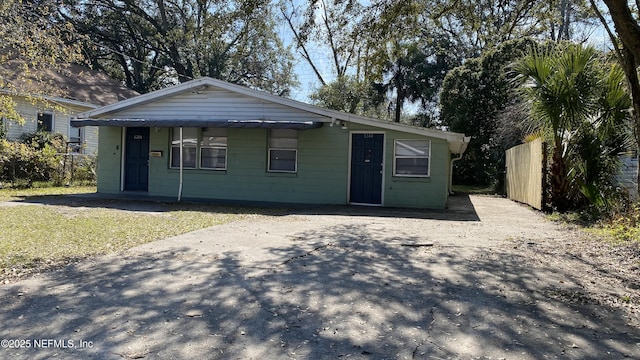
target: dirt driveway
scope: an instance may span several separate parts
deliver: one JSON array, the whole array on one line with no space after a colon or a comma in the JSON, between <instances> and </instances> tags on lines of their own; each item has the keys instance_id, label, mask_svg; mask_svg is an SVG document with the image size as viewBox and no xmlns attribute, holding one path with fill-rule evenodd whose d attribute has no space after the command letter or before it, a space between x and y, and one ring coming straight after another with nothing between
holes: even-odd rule
<instances>
[{"instance_id":1,"label":"dirt driveway","mask_svg":"<svg viewBox=\"0 0 640 360\"><path fill-rule=\"evenodd\" d=\"M451 358L534 359L557 358L592 359L640 357L640 333L635 305L640 287L636 262L620 269L600 260L601 253L614 250L593 245L570 230L563 229L525 207L500 198L475 196L454 198L448 211L423 213L342 207L302 210L283 216L259 216L151 243L116 256L106 256L0 287L0 337L3 341L0 358L118 359L123 358L169 359L444 359Z\"/></svg>"}]
</instances>

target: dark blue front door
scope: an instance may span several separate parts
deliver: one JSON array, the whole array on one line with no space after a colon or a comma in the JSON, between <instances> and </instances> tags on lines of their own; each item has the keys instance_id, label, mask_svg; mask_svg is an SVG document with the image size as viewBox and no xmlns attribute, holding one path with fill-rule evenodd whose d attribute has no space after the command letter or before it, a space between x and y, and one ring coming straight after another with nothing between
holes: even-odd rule
<instances>
[{"instance_id":1,"label":"dark blue front door","mask_svg":"<svg viewBox=\"0 0 640 360\"><path fill-rule=\"evenodd\" d=\"M148 191L149 136L149 128L126 128L125 161L125 183L124 190Z\"/></svg>"},{"instance_id":2,"label":"dark blue front door","mask_svg":"<svg viewBox=\"0 0 640 360\"><path fill-rule=\"evenodd\" d=\"M350 203L373 204L382 204L382 177L384 138L384 134L352 134L351 176L350 191Z\"/></svg>"}]
</instances>

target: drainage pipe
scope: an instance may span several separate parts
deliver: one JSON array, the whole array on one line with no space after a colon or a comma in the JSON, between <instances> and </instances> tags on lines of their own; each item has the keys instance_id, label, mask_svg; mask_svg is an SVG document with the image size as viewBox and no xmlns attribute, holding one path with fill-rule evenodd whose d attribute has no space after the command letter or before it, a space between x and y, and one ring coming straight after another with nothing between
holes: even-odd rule
<instances>
[{"instance_id":1,"label":"drainage pipe","mask_svg":"<svg viewBox=\"0 0 640 360\"><path fill-rule=\"evenodd\" d=\"M463 153L460 153L457 158L453 158L451 159L450 168L449 190L449 194L452 195L453 193L452 188L453 170L454 166L454 162L459 160L462 159L463 155Z\"/></svg>"}]
</instances>

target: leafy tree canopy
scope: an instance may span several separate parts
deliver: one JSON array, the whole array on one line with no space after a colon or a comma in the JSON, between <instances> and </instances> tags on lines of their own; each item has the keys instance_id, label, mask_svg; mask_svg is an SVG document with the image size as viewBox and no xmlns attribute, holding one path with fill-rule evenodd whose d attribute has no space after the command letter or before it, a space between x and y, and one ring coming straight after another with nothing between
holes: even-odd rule
<instances>
[{"instance_id":1,"label":"leafy tree canopy","mask_svg":"<svg viewBox=\"0 0 640 360\"><path fill-rule=\"evenodd\" d=\"M478 58L467 60L464 64L450 71L445 77L440 95L440 119L443 125L448 127L451 131L465 133L473 138L459 166L455 170L454 176L461 184L475 184L490 185L501 178L500 173L504 167L503 152L505 148L513 144L513 139L501 140L498 133L502 112L509 107L518 105L519 99L512 94L514 74L508 71L508 66L522 55L530 47L536 45L533 40L527 38L505 42ZM507 126L514 126L513 122Z\"/></svg>"},{"instance_id":2,"label":"leafy tree canopy","mask_svg":"<svg viewBox=\"0 0 640 360\"><path fill-rule=\"evenodd\" d=\"M0 0L0 118L21 123L24 119L16 109L17 104L12 96L21 95L34 103L38 102L45 103L48 107L57 108L56 104L46 100L46 95L52 92L54 85L50 83L50 79L42 76L47 72L41 70L56 70L66 63L71 62L80 62L82 58L79 46L74 44L79 40L72 25L67 22L55 22L50 20L56 10L56 3L48 0L38 1Z\"/></svg>"},{"instance_id":3,"label":"leafy tree canopy","mask_svg":"<svg viewBox=\"0 0 640 360\"><path fill-rule=\"evenodd\" d=\"M202 76L208 76L281 95L288 95L291 86L297 83L292 71L293 61L290 51L284 46L276 31L276 19L271 2L267 0L249 1L235 0L231 1L215 0L144 1L138 0L97 0L88 3L78 0L64 3L60 8L58 16L74 24L81 33L87 35L91 40L84 44L84 51L94 67L106 71L114 77L125 81L128 87L142 93L161 88L176 81L182 82Z\"/></svg>"}]
</instances>

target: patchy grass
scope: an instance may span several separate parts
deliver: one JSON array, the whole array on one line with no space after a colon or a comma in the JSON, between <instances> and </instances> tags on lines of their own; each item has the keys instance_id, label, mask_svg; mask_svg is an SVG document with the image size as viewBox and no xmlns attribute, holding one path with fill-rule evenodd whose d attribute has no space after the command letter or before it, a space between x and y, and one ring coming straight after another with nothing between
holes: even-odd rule
<instances>
[{"instance_id":1,"label":"patchy grass","mask_svg":"<svg viewBox=\"0 0 640 360\"><path fill-rule=\"evenodd\" d=\"M38 187L21 189L19 188L9 188L0 190L0 201L7 201L14 200L26 197L40 196L57 195L82 194L89 193L96 193L96 186L73 186L71 187Z\"/></svg>"},{"instance_id":2,"label":"patchy grass","mask_svg":"<svg viewBox=\"0 0 640 360\"><path fill-rule=\"evenodd\" d=\"M162 203L108 200L84 200L73 204L61 205L40 205L36 204L24 205L0 206L0 281L18 277L68 264L92 256L118 252L141 244L240 219L255 214L257 209L225 207L205 205ZM14 190L0 190L0 198L6 200L28 196L40 196L87 192L95 191L95 188L65 188Z\"/></svg>"},{"instance_id":3,"label":"patchy grass","mask_svg":"<svg viewBox=\"0 0 640 360\"><path fill-rule=\"evenodd\" d=\"M452 189L454 193L472 194L491 195L497 194L493 185L486 186L474 185L452 185Z\"/></svg>"},{"instance_id":4,"label":"patchy grass","mask_svg":"<svg viewBox=\"0 0 640 360\"><path fill-rule=\"evenodd\" d=\"M608 241L614 245L623 245L630 242L640 242L640 203L623 212L614 214L604 217L599 217L592 212L584 211L579 211L563 213L552 213L546 217L550 220L579 226L586 232Z\"/></svg>"},{"instance_id":5,"label":"patchy grass","mask_svg":"<svg viewBox=\"0 0 640 360\"><path fill-rule=\"evenodd\" d=\"M616 245L619 245L634 242L640 243L640 224L636 223L637 224L632 223L628 218L614 218L612 220L601 222L587 228L586 229L587 232L603 238Z\"/></svg>"},{"instance_id":6,"label":"patchy grass","mask_svg":"<svg viewBox=\"0 0 640 360\"><path fill-rule=\"evenodd\" d=\"M568 212L564 213L554 212L546 216L548 220L556 222L560 222L569 224L576 225L583 227L588 227L594 225L596 221L591 214L583 212L577 212Z\"/></svg>"}]
</instances>

